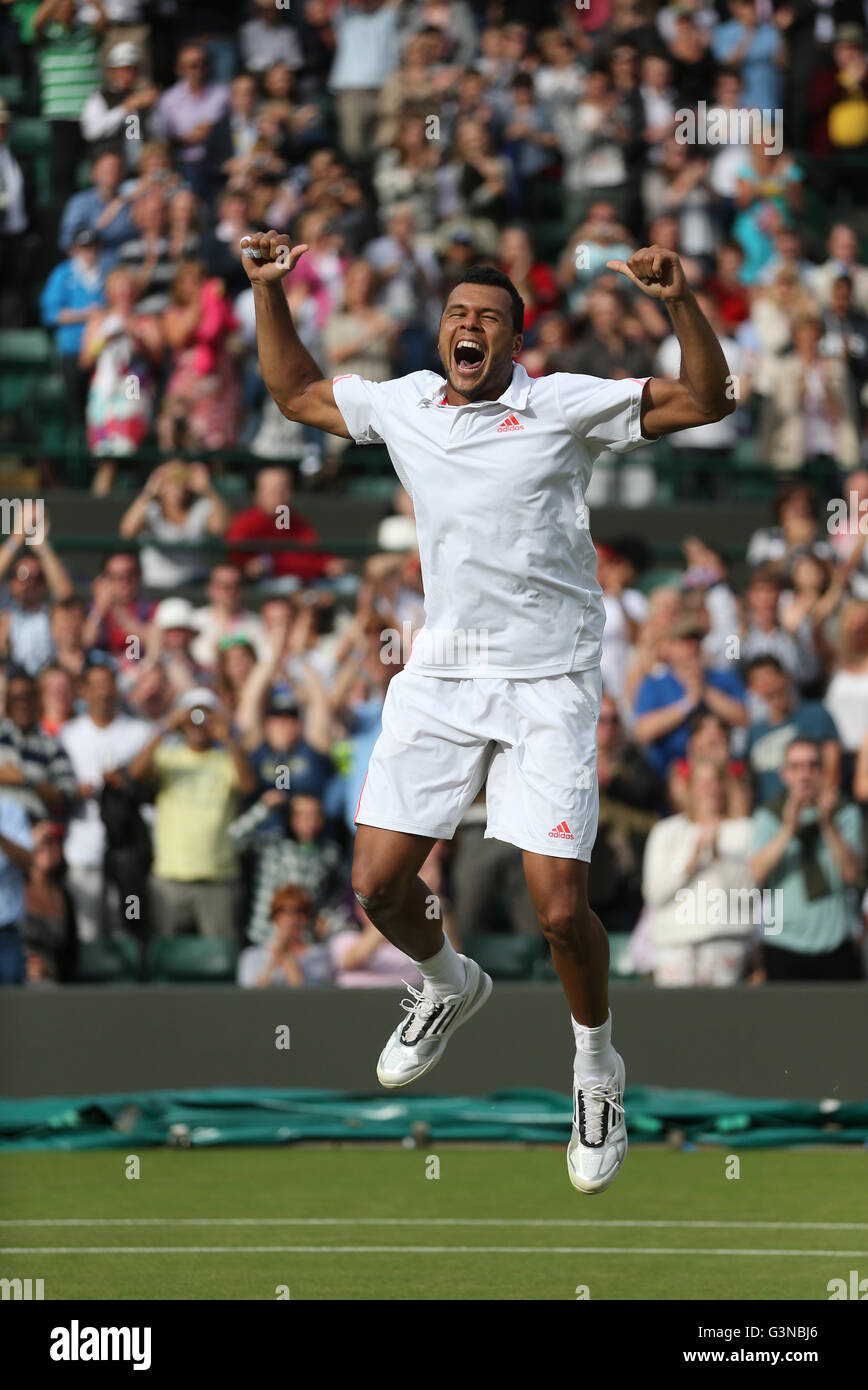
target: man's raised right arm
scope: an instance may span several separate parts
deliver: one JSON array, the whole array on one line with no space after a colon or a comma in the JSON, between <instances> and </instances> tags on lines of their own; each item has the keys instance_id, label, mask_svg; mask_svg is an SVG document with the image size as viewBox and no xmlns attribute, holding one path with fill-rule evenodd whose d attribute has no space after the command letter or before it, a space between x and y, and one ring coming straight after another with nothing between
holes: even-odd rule
<instances>
[{"instance_id":1,"label":"man's raised right arm","mask_svg":"<svg viewBox=\"0 0 868 1390\"><path fill-rule=\"evenodd\" d=\"M292 247L289 237L273 231L253 233L242 240L243 263L253 288L259 361L265 385L284 416L344 438L352 438L335 400L332 381L326 378L299 338L293 323L282 282L308 248L304 245ZM248 254L259 251L259 258Z\"/></svg>"}]
</instances>

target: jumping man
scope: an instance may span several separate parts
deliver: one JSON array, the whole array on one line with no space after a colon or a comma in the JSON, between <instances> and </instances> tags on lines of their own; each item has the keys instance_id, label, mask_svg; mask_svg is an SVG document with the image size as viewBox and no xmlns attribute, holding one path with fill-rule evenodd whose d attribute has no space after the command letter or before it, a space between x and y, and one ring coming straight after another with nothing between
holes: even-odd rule
<instances>
[{"instance_id":1,"label":"jumping man","mask_svg":"<svg viewBox=\"0 0 868 1390\"><path fill-rule=\"evenodd\" d=\"M588 866L597 829L596 728L601 698L600 660L604 615L584 497L595 460L603 450L621 452L679 430L719 420L734 410L726 360L673 252L656 245L608 265L666 307L683 351L680 379L610 380L561 372L533 380L516 360L522 347L523 303L511 280L491 267L471 267L449 295L440 322L439 353L446 377L426 370L381 383L352 374L327 380L297 337L281 282L307 248L273 231L244 238L245 266L254 289L259 359L265 384L285 417L361 443L383 443L414 505L427 615L404 670L391 681L358 810L353 875L354 893L380 932L417 963L424 988L409 988L402 1018L380 1056L376 1073L384 1087L404 1087L437 1063L452 1033L483 1006L492 982L474 961L456 952L426 908L430 892L417 874L437 838L449 839L484 784L488 835L521 848L528 886L571 1012L575 1039L573 1131L567 1154L570 1181L583 1192L599 1192L612 1182L625 1159L624 1062L612 1045L608 992L608 938L587 897Z\"/></svg>"}]
</instances>

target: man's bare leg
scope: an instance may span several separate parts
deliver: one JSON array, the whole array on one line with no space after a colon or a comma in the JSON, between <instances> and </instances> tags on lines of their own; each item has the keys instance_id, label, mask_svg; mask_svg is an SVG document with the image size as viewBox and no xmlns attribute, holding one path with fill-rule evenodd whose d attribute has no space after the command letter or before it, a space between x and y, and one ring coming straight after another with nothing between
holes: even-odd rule
<instances>
[{"instance_id":1,"label":"man's bare leg","mask_svg":"<svg viewBox=\"0 0 868 1390\"><path fill-rule=\"evenodd\" d=\"M443 947L444 935L438 914L434 918L427 910L431 894L418 872L436 840L431 838L359 824L355 841L352 883L355 894L366 913L386 938L414 960L423 960L436 954Z\"/></svg>"},{"instance_id":2,"label":"man's bare leg","mask_svg":"<svg viewBox=\"0 0 868 1390\"><path fill-rule=\"evenodd\" d=\"M411 990L412 1007L388 1040L378 1062L377 1075L382 1085L390 1088L406 1086L428 1072L439 1059L452 1032L482 1007L491 992L491 981L477 965L457 954L443 932L439 911L433 915L430 890L417 873L435 844L431 838L361 825L357 829L352 886L363 908L382 934L416 963L425 983L421 993Z\"/></svg>"},{"instance_id":3,"label":"man's bare leg","mask_svg":"<svg viewBox=\"0 0 868 1390\"><path fill-rule=\"evenodd\" d=\"M589 865L583 862L524 851L523 857L526 879L544 934L549 942L553 963L575 1020L589 1029L606 1023L608 1016L609 941L603 925L588 904L587 887Z\"/></svg>"},{"instance_id":4,"label":"man's bare leg","mask_svg":"<svg viewBox=\"0 0 868 1390\"><path fill-rule=\"evenodd\" d=\"M524 852L524 866L528 885L544 933L550 945L554 965L571 1010L576 1048L574 1067L574 1123L568 1151L568 1172L573 1186L586 1193L600 1192L614 1180L626 1156L627 1140L623 1106L624 1063L612 1046L608 994L609 942L601 922L589 907L587 896L588 865L583 862Z\"/></svg>"}]
</instances>

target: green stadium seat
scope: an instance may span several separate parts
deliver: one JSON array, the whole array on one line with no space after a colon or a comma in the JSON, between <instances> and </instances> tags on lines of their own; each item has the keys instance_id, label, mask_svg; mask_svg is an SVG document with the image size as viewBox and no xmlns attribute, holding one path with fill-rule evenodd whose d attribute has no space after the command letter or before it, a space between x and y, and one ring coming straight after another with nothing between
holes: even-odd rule
<instances>
[{"instance_id":1,"label":"green stadium seat","mask_svg":"<svg viewBox=\"0 0 868 1390\"><path fill-rule=\"evenodd\" d=\"M539 982L551 983L558 982L558 978L550 955L547 955L535 961L532 968L532 979Z\"/></svg>"},{"instance_id":2,"label":"green stadium seat","mask_svg":"<svg viewBox=\"0 0 868 1390\"><path fill-rule=\"evenodd\" d=\"M209 983L234 982L239 952L237 942L220 938L181 936L172 938L158 938L151 941L147 951L146 978L155 983Z\"/></svg>"},{"instance_id":3,"label":"green stadium seat","mask_svg":"<svg viewBox=\"0 0 868 1390\"><path fill-rule=\"evenodd\" d=\"M621 980L637 980L642 977L634 970L629 954L630 933L609 933L610 951L610 977Z\"/></svg>"},{"instance_id":4,"label":"green stadium seat","mask_svg":"<svg viewBox=\"0 0 868 1390\"><path fill-rule=\"evenodd\" d=\"M23 100L24 90L21 78L17 75L4 74L0 76L0 98L11 107L18 107Z\"/></svg>"},{"instance_id":5,"label":"green stadium seat","mask_svg":"<svg viewBox=\"0 0 868 1390\"><path fill-rule=\"evenodd\" d=\"M110 937L91 942L80 943L75 976L76 983L101 984L133 983L140 978L139 948L132 939L124 937Z\"/></svg>"},{"instance_id":6,"label":"green stadium seat","mask_svg":"<svg viewBox=\"0 0 868 1390\"><path fill-rule=\"evenodd\" d=\"M535 964L539 959L542 948L541 942L524 936L491 933L470 935L464 938L464 949L467 955L475 960L493 978L505 980L525 980L530 978Z\"/></svg>"},{"instance_id":7,"label":"green stadium seat","mask_svg":"<svg viewBox=\"0 0 868 1390\"><path fill-rule=\"evenodd\" d=\"M51 136L49 123L40 117L15 116L10 125L10 144L14 153L27 157L46 153L50 150Z\"/></svg>"},{"instance_id":8,"label":"green stadium seat","mask_svg":"<svg viewBox=\"0 0 868 1390\"><path fill-rule=\"evenodd\" d=\"M53 362L54 354L52 339L49 333L41 328L26 328L22 329L0 329L0 363L14 365L20 368L32 368L45 366Z\"/></svg>"},{"instance_id":9,"label":"green stadium seat","mask_svg":"<svg viewBox=\"0 0 868 1390\"><path fill-rule=\"evenodd\" d=\"M609 933L610 949L610 978L627 981L642 979L634 970L626 955L630 940L630 933ZM532 970L532 979L542 982L556 982L558 978L549 954L535 961Z\"/></svg>"}]
</instances>

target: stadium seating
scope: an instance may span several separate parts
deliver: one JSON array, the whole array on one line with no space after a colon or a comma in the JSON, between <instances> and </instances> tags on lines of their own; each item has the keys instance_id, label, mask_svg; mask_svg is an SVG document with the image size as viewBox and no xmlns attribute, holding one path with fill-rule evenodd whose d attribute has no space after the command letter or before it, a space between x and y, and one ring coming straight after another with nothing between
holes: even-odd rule
<instances>
[{"instance_id":1,"label":"stadium seating","mask_svg":"<svg viewBox=\"0 0 868 1390\"><path fill-rule=\"evenodd\" d=\"M464 948L467 954L478 962L482 969L496 979L509 980L524 980L530 978L534 965L539 959L543 947L539 941L523 936L499 934L469 934L464 939Z\"/></svg>"},{"instance_id":2,"label":"stadium seating","mask_svg":"<svg viewBox=\"0 0 868 1390\"><path fill-rule=\"evenodd\" d=\"M155 983L225 983L234 982L239 951L236 942L219 938L195 937L157 938L150 942L146 955L146 973L149 980Z\"/></svg>"},{"instance_id":3,"label":"stadium seating","mask_svg":"<svg viewBox=\"0 0 868 1390\"><path fill-rule=\"evenodd\" d=\"M610 949L610 978L625 982L638 981L642 978L635 970L627 952L630 940L630 933L609 933ZM533 962L531 977L540 982L551 983L557 981L557 977L550 954Z\"/></svg>"},{"instance_id":4,"label":"stadium seating","mask_svg":"<svg viewBox=\"0 0 868 1390\"><path fill-rule=\"evenodd\" d=\"M117 984L138 982L141 974L139 948L131 938L117 936L80 944L75 975L76 984Z\"/></svg>"}]
</instances>

